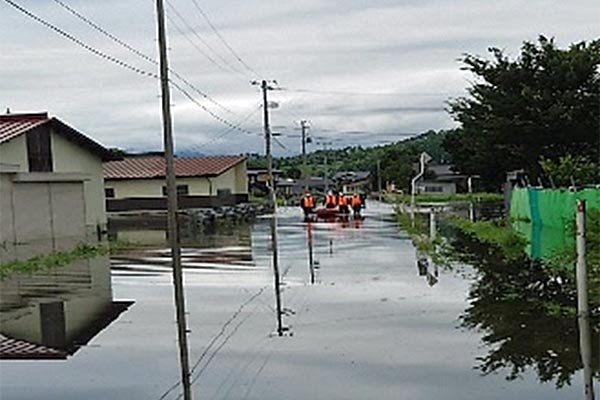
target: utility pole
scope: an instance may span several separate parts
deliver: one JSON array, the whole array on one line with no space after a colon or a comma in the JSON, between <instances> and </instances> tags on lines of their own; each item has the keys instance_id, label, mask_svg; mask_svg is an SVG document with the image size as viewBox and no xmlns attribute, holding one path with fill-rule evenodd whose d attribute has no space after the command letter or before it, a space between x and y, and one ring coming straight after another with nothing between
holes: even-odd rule
<instances>
[{"instance_id":1,"label":"utility pole","mask_svg":"<svg viewBox=\"0 0 600 400\"><path fill-rule=\"evenodd\" d=\"M279 271L278 258L277 223L277 207L275 187L273 176L273 164L271 148L271 134L269 122L267 91L272 89L266 80L262 80L260 83L263 99L263 113L266 154L268 171L267 184L269 189L271 208L272 206L273 214L271 221L271 234L272 256L274 275L274 281L276 302L277 324L277 331L279 336L283 336L283 330L281 304L280 275ZM258 84L258 82L253 82L253 84Z\"/></svg>"},{"instance_id":2,"label":"utility pole","mask_svg":"<svg viewBox=\"0 0 600 400\"><path fill-rule=\"evenodd\" d=\"M188 345L187 340L187 330L183 284L183 278L177 216L178 209L174 163L174 151L170 105L170 98L167 53L166 30L164 18L164 7L163 0L156 0L159 51L160 61L160 73L162 108L162 115L166 172L168 220L168 233L171 250L174 291L181 372L181 378L184 400L192 400L190 381Z\"/></svg>"},{"instance_id":3,"label":"utility pole","mask_svg":"<svg viewBox=\"0 0 600 400\"><path fill-rule=\"evenodd\" d=\"M323 147L324 153L324 178L325 192L326 194L329 190L329 185L328 181L329 173L328 160L327 153L328 149L328 145L333 145L333 142L329 141L325 141L320 143Z\"/></svg>"},{"instance_id":4,"label":"utility pole","mask_svg":"<svg viewBox=\"0 0 600 400\"><path fill-rule=\"evenodd\" d=\"M308 125L306 120L300 121L301 125L302 137L302 163L303 161L302 170L302 179L304 179L304 191L308 191L307 172L307 160L306 151L307 137L307 133Z\"/></svg>"},{"instance_id":5,"label":"utility pole","mask_svg":"<svg viewBox=\"0 0 600 400\"><path fill-rule=\"evenodd\" d=\"M382 202L382 188L381 171L381 167L380 165L381 163L379 159L377 161L377 166L378 186L378 194L379 202Z\"/></svg>"},{"instance_id":6,"label":"utility pole","mask_svg":"<svg viewBox=\"0 0 600 400\"><path fill-rule=\"evenodd\" d=\"M578 308L578 315L580 354L582 359L584 383L584 398L587 400L594 400L594 391L592 361L592 351L589 318L588 288L586 258L585 257L586 250L585 225L586 204L584 200L578 200L576 207L576 244L577 258L576 273Z\"/></svg>"}]
</instances>

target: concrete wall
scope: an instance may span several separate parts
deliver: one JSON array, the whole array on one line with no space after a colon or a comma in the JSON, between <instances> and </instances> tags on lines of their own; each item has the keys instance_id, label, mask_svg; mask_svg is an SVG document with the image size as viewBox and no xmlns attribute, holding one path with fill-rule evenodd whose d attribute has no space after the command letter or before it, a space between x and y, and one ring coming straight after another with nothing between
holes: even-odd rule
<instances>
[{"instance_id":1,"label":"concrete wall","mask_svg":"<svg viewBox=\"0 0 600 400\"><path fill-rule=\"evenodd\" d=\"M86 224L86 212L83 180L67 181L38 181L18 179L33 176L41 177L56 176L56 174L40 173L36 174L24 173L0 173L0 263L16 260L25 260L37 255L46 254L54 250L68 250L74 248L79 242L87 242L90 237L87 233Z\"/></svg>"},{"instance_id":2,"label":"concrete wall","mask_svg":"<svg viewBox=\"0 0 600 400\"><path fill-rule=\"evenodd\" d=\"M27 172L29 168L27 153L27 148L26 135L22 135L0 145L0 163L18 165L20 171Z\"/></svg>"},{"instance_id":3,"label":"concrete wall","mask_svg":"<svg viewBox=\"0 0 600 400\"><path fill-rule=\"evenodd\" d=\"M51 143L53 166L53 172L61 172L87 174L90 179L84 183L85 196L87 212L86 221L88 232L95 232L97 224L103 227L106 223L106 217L102 163L101 159L87 150L70 141L63 136L51 130ZM27 151L26 133L0 145L0 162L4 164L13 164L19 166L19 171L25 172L29 171Z\"/></svg>"},{"instance_id":4,"label":"concrete wall","mask_svg":"<svg viewBox=\"0 0 600 400\"><path fill-rule=\"evenodd\" d=\"M75 144L59 134L52 132L51 137L51 143L53 154L53 162L54 172L62 172L85 173L91 178L84 183L84 187L86 210L86 223L88 226L88 231L96 229L96 225L105 225L107 220L106 216L102 162L100 158Z\"/></svg>"}]
</instances>

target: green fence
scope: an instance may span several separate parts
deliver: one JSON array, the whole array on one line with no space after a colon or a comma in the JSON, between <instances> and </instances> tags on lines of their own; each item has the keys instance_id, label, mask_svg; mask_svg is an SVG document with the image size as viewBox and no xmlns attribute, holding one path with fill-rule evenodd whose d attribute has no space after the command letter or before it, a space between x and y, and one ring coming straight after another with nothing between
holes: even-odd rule
<instances>
[{"instance_id":1,"label":"green fence","mask_svg":"<svg viewBox=\"0 0 600 400\"><path fill-rule=\"evenodd\" d=\"M576 192L564 190L529 188L516 188L512 193L510 208L510 216L513 228L524 236L529 241L528 252L533 258L545 258L550 256L557 250L566 246L574 246L573 223L575 218L576 200L581 199L586 200L587 209L600 209L600 189L592 188L587 188Z\"/></svg>"}]
</instances>

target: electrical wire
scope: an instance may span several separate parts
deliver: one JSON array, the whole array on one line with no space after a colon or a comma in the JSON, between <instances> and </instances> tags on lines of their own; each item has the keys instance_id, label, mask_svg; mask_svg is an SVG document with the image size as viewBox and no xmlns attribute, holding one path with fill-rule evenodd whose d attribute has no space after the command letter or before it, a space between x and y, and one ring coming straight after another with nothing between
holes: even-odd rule
<instances>
[{"instance_id":1,"label":"electrical wire","mask_svg":"<svg viewBox=\"0 0 600 400\"><path fill-rule=\"evenodd\" d=\"M257 77L261 75L257 72L244 61L238 53L234 50L220 33L208 17L208 15L201 8L196 0L191 0L197 10L220 40L223 44L229 51L237 61L249 71Z\"/></svg>"},{"instance_id":2,"label":"electrical wire","mask_svg":"<svg viewBox=\"0 0 600 400\"><path fill-rule=\"evenodd\" d=\"M64 9L94 29L137 56L155 65L160 64L155 59L130 45L124 41L100 26L90 19L68 5L61 0L52 0L57 4ZM177 72L171 68L169 68L169 72L183 82L187 86L206 99L215 105L228 112L234 114L231 110L221 104L202 91Z\"/></svg>"},{"instance_id":3,"label":"electrical wire","mask_svg":"<svg viewBox=\"0 0 600 400\"><path fill-rule=\"evenodd\" d=\"M245 79L251 79L252 77L244 74L243 72L234 67L219 53L191 26L186 19L175 7L169 0L166 0L167 6L184 25L210 52L220 59L222 63L232 71L240 75Z\"/></svg>"},{"instance_id":4,"label":"electrical wire","mask_svg":"<svg viewBox=\"0 0 600 400\"><path fill-rule=\"evenodd\" d=\"M226 129L221 132L211 139L201 143L197 144L191 144L188 149L197 151L210 145L222 139L226 136L236 131L231 128ZM235 127L241 128L244 123L253 116L263 107L260 103L258 106L254 108L246 115L235 123ZM262 135L257 132L252 134Z\"/></svg>"},{"instance_id":5,"label":"electrical wire","mask_svg":"<svg viewBox=\"0 0 600 400\"><path fill-rule=\"evenodd\" d=\"M53 24L34 14L12 0L3 0L3 1L22 13L51 30L99 57L122 67L138 74L160 80L160 77L155 73L144 70L99 50L91 46ZM253 134L253 132L246 130L235 125L212 111L202 104L176 82L170 81L171 86L197 106L203 110L216 120L227 126L240 132Z\"/></svg>"},{"instance_id":6,"label":"electrical wire","mask_svg":"<svg viewBox=\"0 0 600 400\"><path fill-rule=\"evenodd\" d=\"M369 92L347 91L316 90L311 89L291 88L281 88L281 90L292 92L312 94L325 95L344 95L367 96L452 96L456 94L448 92L395 92L397 93L389 92Z\"/></svg>"}]
</instances>

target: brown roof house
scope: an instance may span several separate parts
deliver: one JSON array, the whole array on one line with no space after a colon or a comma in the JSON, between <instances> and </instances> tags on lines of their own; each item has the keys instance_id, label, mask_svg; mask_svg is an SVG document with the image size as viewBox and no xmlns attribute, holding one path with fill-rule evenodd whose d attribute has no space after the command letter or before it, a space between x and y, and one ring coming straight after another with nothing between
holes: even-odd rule
<instances>
[{"instance_id":1,"label":"brown roof house","mask_svg":"<svg viewBox=\"0 0 600 400\"><path fill-rule=\"evenodd\" d=\"M47 113L11 114L0 115L0 261L7 262L17 259L25 259L59 249L68 249L81 242L100 239L100 233L105 230L106 218L103 186L102 163L113 158L113 153L90 138L56 118L49 117Z\"/></svg>"},{"instance_id":2,"label":"brown roof house","mask_svg":"<svg viewBox=\"0 0 600 400\"><path fill-rule=\"evenodd\" d=\"M212 207L237 204L248 201L248 188L246 166L246 158L242 156L208 156L204 157L179 157L174 160L180 209ZM162 156L152 154L148 155L127 155L122 160L106 162L104 166L105 192L108 211L151 210L161 210L166 208L165 162Z\"/></svg>"}]
</instances>

